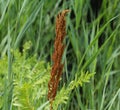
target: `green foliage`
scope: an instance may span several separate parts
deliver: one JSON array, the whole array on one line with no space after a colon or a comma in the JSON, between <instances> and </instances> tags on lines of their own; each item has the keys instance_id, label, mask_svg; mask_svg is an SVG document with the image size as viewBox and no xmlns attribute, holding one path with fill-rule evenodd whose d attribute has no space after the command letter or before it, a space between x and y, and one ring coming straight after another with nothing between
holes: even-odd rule
<instances>
[{"instance_id":1,"label":"green foliage","mask_svg":"<svg viewBox=\"0 0 120 110\"><path fill-rule=\"evenodd\" d=\"M0 110L2 108L4 101L3 103L4 97L3 99L4 94L3 89L4 91L4 84L5 76L7 73L7 65L8 67L7 61L7 57L5 56L1 59L0 60L0 66L1 64L0 69Z\"/></svg>"},{"instance_id":2,"label":"green foliage","mask_svg":"<svg viewBox=\"0 0 120 110\"><path fill-rule=\"evenodd\" d=\"M86 72L87 73L81 72L80 78L79 76L78 78L77 74L75 78L72 82L71 80L70 84L66 87L64 85L58 93L56 97L54 103L53 101L54 108L53 106L54 110L56 110L59 106L59 105L63 103L63 104L67 104L68 98L69 100L69 95L70 95L72 90L74 90L74 89L79 87L80 86L81 86L85 83L90 81L90 78L94 76L94 73L90 73Z\"/></svg>"},{"instance_id":3,"label":"green foliage","mask_svg":"<svg viewBox=\"0 0 120 110\"><path fill-rule=\"evenodd\" d=\"M16 50L11 50L11 54L13 55L12 69L13 77L13 81L14 89L13 87L12 105L11 105L13 110L19 109L22 110L35 110L38 108L47 101L48 82L50 78L50 65L42 61L37 60L36 55L32 56L28 56L28 52L30 51L31 46L32 46L30 41L29 41L25 43L23 47L23 52L21 53L18 49ZM90 79L94 74L83 73L82 71L80 78L76 76L75 80L71 81L67 88L64 85L58 93L53 104L54 105L53 107L55 110L58 109L59 105L64 104L66 104L68 99L69 99L70 92L77 87L82 86L83 83L88 82L89 82ZM0 60L0 64L2 65L0 68L2 70L0 73L0 78L1 78L0 82L1 90L0 88L1 97L0 108L2 108L4 104L3 103L3 93L5 88L3 84L4 82L4 77L7 76L7 72L6 69L8 65L7 64L7 57L5 56ZM48 105L43 108L48 109L49 107L49 105Z\"/></svg>"},{"instance_id":4,"label":"green foliage","mask_svg":"<svg viewBox=\"0 0 120 110\"><path fill-rule=\"evenodd\" d=\"M80 77L76 76L78 75L76 73L75 80L72 81L69 86L70 86L71 89L76 87L81 86L85 83L88 83L89 82L91 77L93 77L95 73L91 73L85 72L87 73L82 72L81 73Z\"/></svg>"},{"instance_id":5,"label":"green foliage","mask_svg":"<svg viewBox=\"0 0 120 110\"><path fill-rule=\"evenodd\" d=\"M63 59L64 65L64 69L63 73L58 90L58 93L56 97L56 101L54 103L54 108L60 110L86 110L90 109L97 110L120 110L120 65L120 18L120 0L97 0L99 1L91 0L54 0L54 2L50 2L49 0L0 0L0 109L7 110L9 109L14 110L19 109L19 110L28 108L33 109L44 110L49 110L49 101L47 101L47 80L49 80L50 66L46 63L49 62L52 64L51 59L52 56L55 33L55 18L58 13L62 10L66 9L70 9L71 11L66 18L67 23L65 45L66 43ZM81 77L83 72L83 78L86 75L85 70L92 74L97 73L91 78L90 82L84 85L84 83L90 79L86 77L84 81ZM21 96L23 90L27 92ZM25 46L22 45L26 42ZM68 88L72 88L69 91ZM10 104L7 104L9 100ZM22 46L24 47L22 50Z\"/></svg>"},{"instance_id":6,"label":"green foliage","mask_svg":"<svg viewBox=\"0 0 120 110\"><path fill-rule=\"evenodd\" d=\"M29 51L31 46L31 42L27 42L26 44L25 42L24 48L22 53L17 50L11 50L11 52L13 56L12 68L13 78L13 83L14 87L13 89L12 104L12 108L15 109L17 108L22 110L33 110L40 106L41 104L45 102L46 97L47 93L47 83L49 79L50 75L50 68L49 64L47 64L43 61L41 61L37 60L36 55L28 57L28 51ZM5 90L3 83L4 85L4 80L7 73L6 69L8 65L7 64L7 58L6 56L1 59L0 60L0 65L1 63L0 70L1 68L0 75L0 79L1 77L0 84L1 88L0 89L1 96L0 105L1 103L0 108L4 107L3 106L3 96L4 88Z\"/></svg>"}]
</instances>

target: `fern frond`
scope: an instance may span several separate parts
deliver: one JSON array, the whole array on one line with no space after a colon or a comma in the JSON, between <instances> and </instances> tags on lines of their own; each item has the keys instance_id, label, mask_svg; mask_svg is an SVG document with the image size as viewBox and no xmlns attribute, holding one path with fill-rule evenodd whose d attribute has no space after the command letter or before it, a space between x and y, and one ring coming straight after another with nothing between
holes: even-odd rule
<instances>
[{"instance_id":1,"label":"fern frond","mask_svg":"<svg viewBox=\"0 0 120 110\"><path fill-rule=\"evenodd\" d=\"M58 93L53 103L53 106L54 110L58 110L57 109L60 104L66 104L66 103L69 98L69 96L72 90L78 87L84 85L82 84L90 82L90 78L94 76L95 73L91 73L87 72L86 73L82 72L81 73L80 77L76 77L78 76L76 75L74 80L70 82L70 85L69 83L68 87L63 86L62 88Z\"/></svg>"}]
</instances>

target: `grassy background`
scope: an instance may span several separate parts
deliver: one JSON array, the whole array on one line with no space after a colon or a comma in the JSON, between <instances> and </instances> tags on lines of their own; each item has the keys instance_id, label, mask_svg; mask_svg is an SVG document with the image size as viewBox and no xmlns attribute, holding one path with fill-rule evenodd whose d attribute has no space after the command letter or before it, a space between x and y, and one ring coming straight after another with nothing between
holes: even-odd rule
<instances>
[{"instance_id":1,"label":"grassy background","mask_svg":"<svg viewBox=\"0 0 120 110\"><path fill-rule=\"evenodd\" d=\"M32 47L29 53L29 56L36 54L40 60L52 63L51 58L52 54L55 35L55 18L58 13L62 10L66 9L70 9L72 11L66 16L67 26L67 33L65 41L66 47L63 58L64 64L64 70L62 78L59 89L65 84L68 85L73 78L74 80L76 73L78 77L82 71L96 72L95 76L91 79L90 83L86 84L81 87L77 88L72 91L66 104L59 106L59 110L62 108L65 110L120 110L120 30L120 0L102 0L98 1L92 0L56 0L52 1L44 0L0 0L0 54L1 58L7 54L8 56L8 82L12 86L11 82L12 82L11 57L10 48L16 49L17 47L22 52L23 47L21 46L27 41L32 41ZM9 109L10 104L8 104Z\"/></svg>"}]
</instances>

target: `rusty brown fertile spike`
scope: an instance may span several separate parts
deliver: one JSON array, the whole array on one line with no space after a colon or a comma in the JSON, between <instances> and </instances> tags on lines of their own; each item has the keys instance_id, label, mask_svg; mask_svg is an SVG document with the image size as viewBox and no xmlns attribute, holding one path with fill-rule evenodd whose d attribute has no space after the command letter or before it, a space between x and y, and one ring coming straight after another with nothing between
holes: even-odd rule
<instances>
[{"instance_id":1,"label":"rusty brown fertile spike","mask_svg":"<svg viewBox=\"0 0 120 110\"><path fill-rule=\"evenodd\" d=\"M65 10L63 11L57 15L56 20L56 35L54 45L54 52L52 57L53 63L51 73L50 80L48 84L48 100L50 101L51 105L51 110L52 110L52 103L55 98L57 91L58 86L61 74L62 74L62 70L64 65L61 63L62 57L64 51L64 47L65 47L63 43L64 38L66 34L66 23L65 16L67 12L68 14L69 10Z\"/></svg>"}]
</instances>

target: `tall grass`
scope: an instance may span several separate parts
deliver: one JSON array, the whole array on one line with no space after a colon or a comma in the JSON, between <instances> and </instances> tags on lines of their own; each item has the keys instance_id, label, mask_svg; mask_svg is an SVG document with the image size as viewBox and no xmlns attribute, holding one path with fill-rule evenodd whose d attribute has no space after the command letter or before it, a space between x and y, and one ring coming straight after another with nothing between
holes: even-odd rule
<instances>
[{"instance_id":1,"label":"tall grass","mask_svg":"<svg viewBox=\"0 0 120 110\"><path fill-rule=\"evenodd\" d=\"M109 1L111 0L102 0L102 3L96 1L96 3L101 3L97 6L92 4L93 0L56 0L52 1L44 0L0 0L0 52L1 60L5 55L9 56L7 61L8 65L7 74L4 73L6 78L4 84L4 93L0 93L0 97L4 96L4 110L12 109L13 92L14 88L13 87L14 75L11 68L13 62L13 57L11 54L11 49L19 49L20 53L24 51L22 45L27 41L32 41L32 47L30 51L28 56L31 56L37 54L37 58L40 60L43 60L52 64L51 59L52 54L55 35L55 18L58 13L59 12L64 9L70 9L71 11L67 18L67 35L65 40L66 46L63 58L64 64L64 71L60 83L59 90L64 86L68 87L69 83L77 77L80 77L82 71L88 71L92 73L94 72L96 73L89 83L85 84L84 83L82 87L78 87L72 90L69 94L69 98L66 103L59 105L58 110L86 110L90 109L97 110L120 110L120 47L120 0ZM42 105L38 108L42 110L42 106L45 106L49 103L47 102ZM1 79L4 77L0 74ZM23 62L27 61L23 58Z\"/></svg>"}]
</instances>

